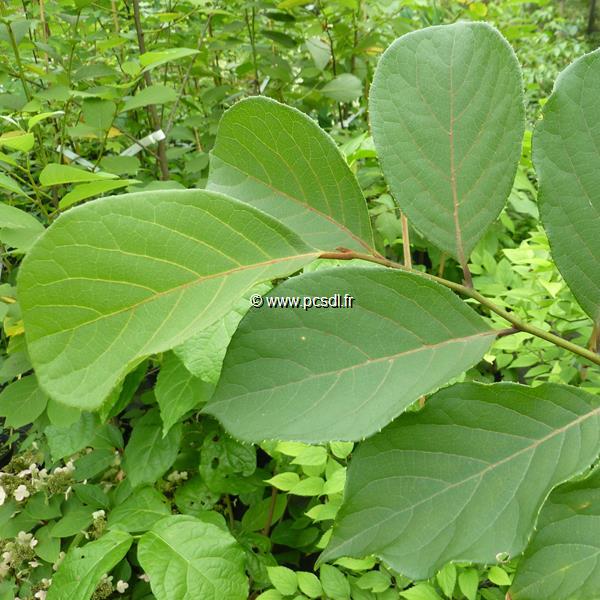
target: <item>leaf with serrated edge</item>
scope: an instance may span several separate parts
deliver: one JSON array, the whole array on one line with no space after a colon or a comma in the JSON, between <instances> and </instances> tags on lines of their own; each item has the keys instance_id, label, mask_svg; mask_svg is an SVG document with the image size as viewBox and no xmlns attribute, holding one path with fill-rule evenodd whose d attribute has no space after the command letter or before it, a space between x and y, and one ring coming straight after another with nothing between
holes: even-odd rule
<instances>
[{"instance_id":1,"label":"leaf with serrated edge","mask_svg":"<svg viewBox=\"0 0 600 600\"><path fill-rule=\"evenodd\" d=\"M425 237L463 263L485 230L500 213L510 192L518 163L524 126L523 92L519 65L512 49L496 29L484 23L461 23L431 27L403 35L387 49L379 62L370 93L370 112L375 145L387 180L396 199L411 221Z\"/></svg>"},{"instance_id":2,"label":"leaf with serrated edge","mask_svg":"<svg viewBox=\"0 0 600 600\"><path fill-rule=\"evenodd\" d=\"M244 552L230 533L214 524L205 522L191 516L176 515L162 519L148 532L142 536L138 548L138 559L145 572L149 575L152 591L158 600L220 600L226 598L230 600L246 600L248 592L248 581L244 571Z\"/></svg>"},{"instance_id":3,"label":"leaf with serrated edge","mask_svg":"<svg viewBox=\"0 0 600 600\"><path fill-rule=\"evenodd\" d=\"M421 395L435 389L477 362L489 348L495 334L476 313L445 288L418 275L378 268L340 267L305 274L288 280L270 293L272 297L301 296L331 297L338 293L342 302L346 293L354 298L353 308L304 309L270 308L251 309L239 326L230 343L217 389L203 411L217 417L228 431L240 439L257 442L268 439L314 442L361 439L381 429Z\"/></svg>"},{"instance_id":4,"label":"leaf with serrated edge","mask_svg":"<svg viewBox=\"0 0 600 600\"><path fill-rule=\"evenodd\" d=\"M46 600L89 600L103 575L107 573L124 557L132 543L132 536L122 531L110 531L97 540L89 543L84 546L71 549L52 578L52 583L46 595Z\"/></svg>"},{"instance_id":5,"label":"leaf with serrated edge","mask_svg":"<svg viewBox=\"0 0 600 600\"><path fill-rule=\"evenodd\" d=\"M553 491L541 511L536 534L519 562L515 578L510 592L512 600L590 600L600 598L600 469L583 481L567 483Z\"/></svg>"},{"instance_id":6,"label":"leaf with serrated edge","mask_svg":"<svg viewBox=\"0 0 600 600\"><path fill-rule=\"evenodd\" d=\"M267 98L261 97L241 101L228 110L221 119L214 148L211 153L211 164L207 189L223 192L253 205L278 219L313 246L325 250L332 250L340 246L355 250L371 251L373 244L372 233L366 203L357 181L332 139L309 117L297 110Z\"/></svg>"},{"instance_id":7,"label":"leaf with serrated edge","mask_svg":"<svg viewBox=\"0 0 600 600\"><path fill-rule=\"evenodd\" d=\"M146 356L169 349L229 312L241 296L258 282L288 275L314 259L318 254L278 222L248 205L219 194L198 190L171 190L146 192L108 197L70 210L59 218L37 242L25 259L19 273L18 291L23 311L28 349L40 384L50 396L66 404L88 409L97 408L121 379Z\"/></svg>"},{"instance_id":8,"label":"leaf with serrated edge","mask_svg":"<svg viewBox=\"0 0 600 600\"><path fill-rule=\"evenodd\" d=\"M522 552L531 534L540 508L552 488L586 469L596 458L600 450L600 408L594 407L594 397L576 388L547 384L534 388L507 383L489 385L465 383L446 388L430 398L421 412L402 416L379 434L362 444L354 455L349 469L343 505L338 513L331 540L321 559L327 561L343 556L377 555L394 569L413 579L427 579L450 560L495 563L499 555L515 556Z\"/></svg>"},{"instance_id":9,"label":"leaf with serrated edge","mask_svg":"<svg viewBox=\"0 0 600 600\"><path fill-rule=\"evenodd\" d=\"M539 198L542 221L549 237L553 257L559 269L580 305L596 322L600 322L600 238L598 225L600 216L600 89L600 49L574 62L559 75L552 94L544 107L543 118L536 127L533 139L533 160L539 179Z\"/></svg>"}]
</instances>

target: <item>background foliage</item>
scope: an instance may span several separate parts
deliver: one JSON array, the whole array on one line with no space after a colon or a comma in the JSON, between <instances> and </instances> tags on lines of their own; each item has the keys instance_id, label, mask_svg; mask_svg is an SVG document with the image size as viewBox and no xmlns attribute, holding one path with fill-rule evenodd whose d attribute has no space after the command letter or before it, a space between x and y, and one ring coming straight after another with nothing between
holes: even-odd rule
<instances>
[{"instance_id":1,"label":"background foliage","mask_svg":"<svg viewBox=\"0 0 600 600\"><path fill-rule=\"evenodd\" d=\"M448 564L431 580L413 582L372 559L339 559L314 571L315 560L331 534L331 521L339 509L352 442L311 446L289 442L245 445L229 437L213 419L196 413L216 384L224 349L239 320L232 312L226 322L187 342L207 349L197 364L185 364L186 351L178 349L144 362L128 375L113 408L101 417L50 401L37 386L26 351L15 283L20 260L43 228L71 205L115 191L204 187L218 123L225 109L247 95L264 94L306 112L334 136L367 197L379 251L396 260L402 256L402 222L382 176L368 127L368 92L379 55L398 35L430 25L482 19L495 24L516 50L525 80L527 127L520 164L507 207L474 250L469 264L476 289L522 316L583 346L592 338L591 325L552 263L547 238L538 223L537 187L531 164L531 130L559 72L575 58L599 45L587 2L546 0L470 2L414 0L246 1L211 2L188 0L166 2L39 0L1 3L0 44L0 191L4 204L27 210L29 220L0 207L1 281L0 414L3 418L0 503L0 598L151 598L145 572L154 569L152 553L168 547L168 537L191 535L186 515L209 519L202 525L220 540L232 574L219 584L231 587L231 594L245 594L244 565L250 576L249 597L270 600L297 598L434 600L438 598L503 599L516 561L489 568ZM592 392L600 392L600 374L577 367L571 355L529 334L520 333L499 339L480 364L459 376L460 381L576 384ZM103 580L60 592L46 590L65 554L85 540L86 564ZM417 267L459 281L462 273L457 263L411 231L412 259ZM106 528L118 524L139 538L161 515L179 514L173 527L140 540L139 562L120 532ZM179 414L167 413L175 397L185 409ZM243 557L231 544L232 536L244 547ZM249 303L245 300L238 306L240 319ZM201 539L207 531L193 531L192 539Z\"/></svg>"}]
</instances>

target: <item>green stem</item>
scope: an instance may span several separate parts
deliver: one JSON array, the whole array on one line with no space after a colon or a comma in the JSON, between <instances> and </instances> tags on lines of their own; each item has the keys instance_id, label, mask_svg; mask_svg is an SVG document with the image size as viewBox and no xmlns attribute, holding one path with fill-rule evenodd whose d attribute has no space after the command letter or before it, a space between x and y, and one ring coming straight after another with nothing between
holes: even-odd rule
<instances>
[{"instance_id":1,"label":"green stem","mask_svg":"<svg viewBox=\"0 0 600 600\"><path fill-rule=\"evenodd\" d=\"M321 254L320 258L327 259L346 260L359 259L379 264L391 268L403 270L423 277L436 282L460 294L475 300L480 304L505 319L520 331L534 335L600 366L600 355L551 333L522 321L513 314L498 306L475 290L469 287L426 273L408 268L403 265L382 257L346 250L341 250L337 252L326 252Z\"/></svg>"}]
</instances>

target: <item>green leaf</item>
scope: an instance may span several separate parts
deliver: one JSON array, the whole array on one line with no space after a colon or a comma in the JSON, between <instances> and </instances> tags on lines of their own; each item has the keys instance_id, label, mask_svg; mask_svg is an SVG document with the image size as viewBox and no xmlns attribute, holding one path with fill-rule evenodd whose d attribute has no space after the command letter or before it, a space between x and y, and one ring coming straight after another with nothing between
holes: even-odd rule
<instances>
[{"instance_id":1,"label":"green leaf","mask_svg":"<svg viewBox=\"0 0 600 600\"><path fill-rule=\"evenodd\" d=\"M271 497L266 498L252 505L244 514L241 521L241 526L244 531L262 531L268 522L273 523L277 522L282 516L285 511L287 504L287 499L285 495L277 495L274 505Z\"/></svg>"},{"instance_id":2,"label":"green leaf","mask_svg":"<svg viewBox=\"0 0 600 600\"><path fill-rule=\"evenodd\" d=\"M54 398L66 404L83 408L97 408L125 375L147 356L175 347L192 334L227 314L243 294L259 282L287 275L314 259L317 255L291 232L270 217L249 206L221 195L199 190L169 190L112 196L71 209L50 227L27 256L20 268L18 290L24 317L28 349L41 386Z\"/></svg>"},{"instance_id":3,"label":"green leaf","mask_svg":"<svg viewBox=\"0 0 600 600\"><path fill-rule=\"evenodd\" d=\"M33 133L25 132L18 130L5 133L0 136L0 147L5 146L13 150L24 152L28 152L33 148L35 141Z\"/></svg>"},{"instance_id":4,"label":"green leaf","mask_svg":"<svg viewBox=\"0 0 600 600\"><path fill-rule=\"evenodd\" d=\"M250 307L252 294L258 294L262 295L269 291L271 286L266 284L259 284L252 289L250 293L245 294L225 316L186 340L183 344L174 348L174 352L192 374L205 381L216 385L218 382L227 348L241 320Z\"/></svg>"},{"instance_id":5,"label":"green leaf","mask_svg":"<svg viewBox=\"0 0 600 600\"><path fill-rule=\"evenodd\" d=\"M106 100L98 98L87 98L83 101L82 110L83 120L85 125L91 128L101 135L110 128L116 115L116 104L110 100Z\"/></svg>"},{"instance_id":6,"label":"green leaf","mask_svg":"<svg viewBox=\"0 0 600 600\"><path fill-rule=\"evenodd\" d=\"M324 95L339 102L350 102L358 98L362 95L363 88L360 79L354 75L349 73L345 73L336 77L321 88L320 92Z\"/></svg>"},{"instance_id":7,"label":"green leaf","mask_svg":"<svg viewBox=\"0 0 600 600\"><path fill-rule=\"evenodd\" d=\"M165 357L158 376L155 388L155 395L158 403L163 424L163 435L189 411L205 403L212 393L214 387L191 374L184 365L174 353L169 352Z\"/></svg>"},{"instance_id":8,"label":"green leaf","mask_svg":"<svg viewBox=\"0 0 600 600\"><path fill-rule=\"evenodd\" d=\"M294 440L321 442L325 440L359 440L382 428L413 402L471 366L487 351L495 335L476 314L448 290L418 275L377 268L345 268L341 267L309 273L290 279L270 293L270 297L298 296L331 298L335 294L349 294L355 299L352 308L291 309L269 308L267 300L261 309L252 309L244 318L230 344L217 390L203 411L217 417L230 432L240 439L259 442L265 439Z\"/></svg>"},{"instance_id":9,"label":"green leaf","mask_svg":"<svg viewBox=\"0 0 600 600\"><path fill-rule=\"evenodd\" d=\"M124 180L94 181L77 185L60 200L59 204L59 208L63 210L85 199L103 194L107 192L141 182L134 179L126 179Z\"/></svg>"},{"instance_id":10,"label":"green leaf","mask_svg":"<svg viewBox=\"0 0 600 600\"><path fill-rule=\"evenodd\" d=\"M124 452L124 460L123 467L133 488L145 484L152 484L166 472L173 464L178 454L181 441L182 429L180 424L173 426L163 438L162 423L158 410L154 409L147 413L135 423L131 436Z\"/></svg>"},{"instance_id":11,"label":"green leaf","mask_svg":"<svg viewBox=\"0 0 600 600\"><path fill-rule=\"evenodd\" d=\"M326 564L321 566L320 571L320 580L324 593L333 600L350 600L350 586L347 580L341 571L332 566Z\"/></svg>"},{"instance_id":12,"label":"green leaf","mask_svg":"<svg viewBox=\"0 0 600 600\"><path fill-rule=\"evenodd\" d=\"M452 598L456 584L457 578L457 571L455 565L452 563L447 563L436 575L436 580L438 584L447 598Z\"/></svg>"},{"instance_id":13,"label":"green leaf","mask_svg":"<svg viewBox=\"0 0 600 600\"><path fill-rule=\"evenodd\" d=\"M332 139L311 119L299 111L263 97L248 99L237 103L225 113L220 122L216 142L211 154L211 165L207 188L223 192L251 204L280 220L314 247L331 251L340 246L357 250L371 250L373 241L366 203L356 179Z\"/></svg>"},{"instance_id":14,"label":"green leaf","mask_svg":"<svg viewBox=\"0 0 600 600\"><path fill-rule=\"evenodd\" d=\"M126 500L118 505L109 513L108 520L108 526L111 528L122 529L131 533L135 533L144 532L152 528L155 523L162 518L171 514L165 498L157 489L150 487L144 487L135 490Z\"/></svg>"},{"instance_id":15,"label":"green leaf","mask_svg":"<svg viewBox=\"0 0 600 600\"><path fill-rule=\"evenodd\" d=\"M150 585L157 600L196 600L200 598L204 600L246 600L248 593L248 581L244 571L244 553L242 549L231 535L216 525L204 522L190 516L179 515L167 517L161 520L148 532L143 535L138 545L138 558L141 565L150 578Z\"/></svg>"},{"instance_id":16,"label":"green leaf","mask_svg":"<svg viewBox=\"0 0 600 600\"><path fill-rule=\"evenodd\" d=\"M487 578L493 583L499 586L506 586L511 584L511 578L505 570L500 567L496 566L492 566L488 571Z\"/></svg>"},{"instance_id":17,"label":"green leaf","mask_svg":"<svg viewBox=\"0 0 600 600\"><path fill-rule=\"evenodd\" d=\"M33 116L28 119L28 128L29 130L33 129L36 125L45 120L56 116L60 116L64 114L64 111L60 111L44 112Z\"/></svg>"},{"instance_id":18,"label":"green leaf","mask_svg":"<svg viewBox=\"0 0 600 600\"><path fill-rule=\"evenodd\" d=\"M0 202L0 241L10 247L16 248L19 252L24 253L28 251L34 243L44 231L44 227L38 220L28 213L17 208ZM9 184L2 186L3 177L0 173L0 187L5 187Z\"/></svg>"},{"instance_id":19,"label":"green leaf","mask_svg":"<svg viewBox=\"0 0 600 600\"><path fill-rule=\"evenodd\" d=\"M434 587L427 583L418 583L418 584L400 593L401 597L407 600L441 600Z\"/></svg>"},{"instance_id":20,"label":"green leaf","mask_svg":"<svg viewBox=\"0 0 600 600\"><path fill-rule=\"evenodd\" d=\"M122 560L132 543L132 539L129 534L121 531L110 531L97 540L89 543L82 547L72 548L52 578L52 584L47 593L46 600L89 600L102 577L112 569L116 564Z\"/></svg>"},{"instance_id":21,"label":"green leaf","mask_svg":"<svg viewBox=\"0 0 600 600\"><path fill-rule=\"evenodd\" d=\"M470 568L471 569L466 569L460 572L458 576L458 582L460 590L468 600L476 600L479 581L478 570Z\"/></svg>"},{"instance_id":22,"label":"green leaf","mask_svg":"<svg viewBox=\"0 0 600 600\"><path fill-rule=\"evenodd\" d=\"M88 529L93 520L93 516L94 508L83 504L76 498L71 498L68 502L67 507L61 519L56 522L52 528L50 536L57 538L66 538L80 533Z\"/></svg>"},{"instance_id":23,"label":"green leaf","mask_svg":"<svg viewBox=\"0 0 600 600\"><path fill-rule=\"evenodd\" d=\"M317 576L310 572L298 571L296 574L300 591L310 598L317 598L321 596L323 592L321 584Z\"/></svg>"},{"instance_id":24,"label":"green leaf","mask_svg":"<svg viewBox=\"0 0 600 600\"><path fill-rule=\"evenodd\" d=\"M70 456L89 445L93 440L99 424L98 419L94 414L87 412L83 412L76 421L69 425L65 426L60 426L50 425L44 429L50 450L53 461Z\"/></svg>"},{"instance_id":25,"label":"green leaf","mask_svg":"<svg viewBox=\"0 0 600 600\"><path fill-rule=\"evenodd\" d=\"M514 600L587 600L600 597L600 470L596 470L590 477L581 481L566 484L553 491L540 513L537 531L519 563L510 595Z\"/></svg>"},{"instance_id":26,"label":"green leaf","mask_svg":"<svg viewBox=\"0 0 600 600\"><path fill-rule=\"evenodd\" d=\"M126 101L120 111L124 112L150 105L158 105L173 102L177 99L177 93L173 88L158 84L154 84L141 90L137 94Z\"/></svg>"},{"instance_id":27,"label":"green leaf","mask_svg":"<svg viewBox=\"0 0 600 600\"><path fill-rule=\"evenodd\" d=\"M197 54L200 51L187 48L170 48L165 50L147 52L139 56L139 61L142 67L146 67L142 71L147 71L166 63Z\"/></svg>"},{"instance_id":28,"label":"green leaf","mask_svg":"<svg viewBox=\"0 0 600 600\"><path fill-rule=\"evenodd\" d=\"M269 479L264 482L280 490L288 491L294 487L300 480L299 475L294 472L283 472L276 475Z\"/></svg>"},{"instance_id":29,"label":"green leaf","mask_svg":"<svg viewBox=\"0 0 600 600\"><path fill-rule=\"evenodd\" d=\"M310 54L317 69L324 70L331 58L331 49L329 45L318 37L311 37L306 40L306 48Z\"/></svg>"},{"instance_id":30,"label":"green leaf","mask_svg":"<svg viewBox=\"0 0 600 600\"><path fill-rule=\"evenodd\" d=\"M4 427L9 427L18 428L33 422L45 409L47 404L48 398L40 388L34 374L23 378L7 386L0 394L0 416L5 417Z\"/></svg>"},{"instance_id":31,"label":"green leaf","mask_svg":"<svg viewBox=\"0 0 600 600\"><path fill-rule=\"evenodd\" d=\"M543 118L536 127L533 140L533 158L539 181L539 198L542 221L547 232L555 262L580 305L596 322L600 322L600 238L597 233L598 216L600 209L600 109L597 100L600 94L600 49L578 59L562 72L556 81L553 93L544 107Z\"/></svg>"},{"instance_id":32,"label":"green leaf","mask_svg":"<svg viewBox=\"0 0 600 600\"><path fill-rule=\"evenodd\" d=\"M330 543L321 560L331 560L341 556L377 555L395 570L413 579L429 578L450 559L492 564L505 554L511 557L518 555L526 545L543 502L553 487L579 473L595 460L600 450L600 408L593 408L594 397L576 388L547 384L534 388L507 383L488 385L465 383L446 388L429 399L422 412L403 415L382 432L362 444L355 453L349 469L343 504L338 514Z\"/></svg>"},{"instance_id":33,"label":"green leaf","mask_svg":"<svg viewBox=\"0 0 600 600\"><path fill-rule=\"evenodd\" d=\"M10 177L0 172L0 188L7 190L15 194L28 198L27 194L24 192L16 181ZM6 207L7 205L1 203L0 207Z\"/></svg>"},{"instance_id":34,"label":"green leaf","mask_svg":"<svg viewBox=\"0 0 600 600\"><path fill-rule=\"evenodd\" d=\"M501 35L488 24L460 22L452 25L430 27L404 35L390 46L379 61L370 94L370 111L374 140L384 173L394 196L414 226L438 247L464 263L477 242L502 209L510 192L518 163L524 126L523 96L520 69L513 51Z\"/></svg>"},{"instance_id":35,"label":"green leaf","mask_svg":"<svg viewBox=\"0 0 600 600\"><path fill-rule=\"evenodd\" d=\"M98 181L117 178L113 175L108 173L96 173L89 171L66 165L52 163L45 166L39 177L40 183L45 187L70 183Z\"/></svg>"},{"instance_id":36,"label":"green leaf","mask_svg":"<svg viewBox=\"0 0 600 600\"><path fill-rule=\"evenodd\" d=\"M291 595L296 592L298 583L296 573L287 567L279 566L267 566L268 577L275 588L283 595Z\"/></svg>"}]
</instances>

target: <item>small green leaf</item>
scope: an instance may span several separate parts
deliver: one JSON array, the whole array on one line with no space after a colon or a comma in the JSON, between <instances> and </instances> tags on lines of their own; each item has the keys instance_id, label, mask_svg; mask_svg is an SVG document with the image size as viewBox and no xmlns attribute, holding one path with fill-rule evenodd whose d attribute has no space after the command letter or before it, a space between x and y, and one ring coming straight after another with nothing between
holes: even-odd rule
<instances>
[{"instance_id":1,"label":"small green leaf","mask_svg":"<svg viewBox=\"0 0 600 600\"><path fill-rule=\"evenodd\" d=\"M127 179L123 180L95 181L77 185L59 201L59 208L63 210L85 199L100 195L110 191L138 183L140 182L134 179Z\"/></svg>"},{"instance_id":2,"label":"small green leaf","mask_svg":"<svg viewBox=\"0 0 600 600\"><path fill-rule=\"evenodd\" d=\"M174 353L168 352L163 361L155 387L155 395L158 403L163 424L163 435L189 411L202 405L210 398L214 388L211 384L205 382L193 376Z\"/></svg>"},{"instance_id":3,"label":"small green leaf","mask_svg":"<svg viewBox=\"0 0 600 600\"><path fill-rule=\"evenodd\" d=\"M289 490L289 493L293 495L304 496L318 496L324 493L324 485L325 483L323 479L319 477L308 477L301 480Z\"/></svg>"},{"instance_id":4,"label":"small green leaf","mask_svg":"<svg viewBox=\"0 0 600 600\"><path fill-rule=\"evenodd\" d=\"M447 598L452 598L456 584L457 578L457 573L456 566L452 563L447 563L436 575L436 580L442 591Z\"/></svg>"},{"instance_id":5,"label":"small green leaf","mask_svg":"<svg viewBox=\"0 0 600 600\"><path fill-rule=\"evenodd\" d=\"M152 484L166 472L173 464L178 454L181 441L182 429L180 424L174 425L164 437L162 433L163 425L158 410L154 409L147 413L135 423L130 439L125 448L123 468L133 488L145 484Z\"/></svg>"},{"instance_id":6,"label":"small green leaf","mask_svg":"<svg viewBox=\"0 0 600 600\"><path fill-rule=\"evenodd\" d=\"M166 499L157 489L150 487L145 487L134 490L126 500L118 505L109 513L108 520L108 526L111 528L122 529L131 533L137 533L149 530L160 519L170 514Z\"/></svg>"},{"instance_id":7,"label":"small green leaf","mask_svg":"<svg viewBox=\"0 0 600 600\"><path fill-rule=\"evenodd\" d=\"M27 194L24 192L16 181L10 177L0 172L0 188L7 190L15 194L28 198ZM2 203L0 206L8 206ZM5 226L3 224L2 228Z\"/></svg>"},{"instance_id":8,"label":"small green leaf","mask_svg":"<svg viewBox=\"0 0 600 600\"><path fill-rule=\"evenodd\" d=\"M65 111L54 111L50 112L44 112L33 116L28 119L28 129L30 130L34 128L38 124L43 121L54 117L63 115Z\"/></svg>"},{"instance_id":9,"label":"small green leaf","mask_svg":"<svg viewBox=\"0 0 600 600\"><path fill-rule=\"evenodd\" d=\"M35 141L33 133L25 132L19 130L3 133L0 137L0 147L5 146L13 150L24 152L28 152L33 148Z\"/></svg>"},{"instance_id":10,"label":"small green leaf","mask_svg":"<svg viewBox=\"0 0 600 600\"><path fill-rule=\"evenodd\" d=\"M64 426L49 425L44 431L47 439L53 461L66 457L68 457L89 445L92 441L94 437L99 424L97 416L89 412L85 412L80 414L78 419L70 425Z\"/></svg>"},{"instance_id":11,"label":"small green leaf","mask_svg":"<svg viewBox=\"0 0 600 600\"><path fill-rule=\"evenodd\" d=\"M441 600L434 587L427 583L419 583L399 593L401 597L407 600Z\"/></svg>"},{"instance_id":12,"label":"small green leaf","mask_svg":"<svg viewBox=\"0 0 600 600\"><path fill-rule=\"evenodd\" d=\"M282 516L285 511L287 504L287 499L285 495L278 495L273 503L272 497L265 498L251 505L247 511L243 515L241 522L242 529L246 531L260 531L264 529L268 522L273 523L277 522Z\"/></svg>"},{"instance_id":13,"label":"small green leaf","mask_svg":"<svg viewBox=\"0 0 600 600\"><path fill-rule=\"evenodd\" d=\"M296 485L300 480L299 475L294 472L286 472L275 475L274 477L264 481L277 489L285 491L288 491Z\"/></svg>"},{"instance_id":14,"label":"small green leaf","mask_svg":"<svg viewBox=\"0 0 600 600\"><path fill-rule=\"evenodd\" d=\"M321 584L317 576L311 572L298 571L296 574L299 590L308 597L311 598L317 598L321 596L323 592Z\"/></svg>"},{"instance_id":15,"label":"small green leaf","mask_svg":"<svg viewBox=\"0 0 600 600\"><path fill-rule=\"evenodd\" d=\"M291 595L296 592L298 583L296 573L287 567L279 566L267 566L267 570L269 578L274 587L283 595Z\"/></svg>"},{"instance_id":16,"label":"small green leaf","mask_svg":"<svg viewBox=\"0 0 600 600\"><path fill-rule=\"evenodd\" d=\"M44 227L38 220L28 213L17 208L0 202L0 241L9 247L16 248L18 252L26 253L44 231ZM10 186L10 181L3 186L3 175L0 173L0 188ZM15 192L15 189L9 190Z\"/></svg>"},{"instance_id":17,"label":"small green leaf","mask_svg":"<svg viewBox=\"0 0 600 600\"><path fill-rule=\"evenodd\" d=\"M349 583L341 571L334 567L326 564L323 564L320 569L320 580L324 593L333 600L350 600L350 594L351 592Z\"/></svg>"},{"instance_id":18,"label":"small green leaf","mask_svg":"<svg viewBox=\"0 0 600 600\"><path fill-rule=\"evenodd\" d=\"M475 569L466 569L459 572L458 579L458 584L461 591L468 600L476 600L479 581L478 571Z\"/></svg>"},{"instance_id":19,"label":"small green leaf","mask_svg":"<svg viewBox=\"0 0 600 600\"><path fill-rule=\"evenodd\" d=\"M158 84L154 84L141 90L137 94L126 101L120 111L124 112L150 105L158 105L173 102L177 99L177 93L173 88Z\"/></svg>"},{"instance_id":20,"label":"small green leaf","mask_svg":"<svg viewBox=\"0 0 600 600\"><path fill-rule=\"evenodd\" d=\"M505 570L500 567L496 566L492 566L489 570L487 576L490 581L495 584L501 586L506 586L511 584L511 578Z\"/></svg>"},{"instance_id":21,"label":"small green leaf","mask_svg":"<svg viewBox=\"0 0 600 600\"><path fill-rule=\"evenodd\" d=\"M324 95L339 102L350 102L358 98L362 95L363 88L362 83L354 74L345 73L336 77L320 89L320 92Z\"/></svg>"},{"instance_id":22,"label":"small green leaf","mask_svg":"<svg viewBox=\"0 0 600 600\"><path fill-rule=\"evenodd\" d=\"M110 531L96 541L90 542L84 546L71 549L52 578L52 584L47 593L46 600L89 600L103 575L109 572L124 557L132 543L132 539L129 534L121 531Z\"/></svg>"},{"instance_id":23,"label":"small green leaf","mask_svg":"<svg viewBox=\"0 0 600 600\"><path fill-rule=\"evenodd\" d=\"M138 558L141 565L150 578L150 585L157 600L197 600L201 598L205 600L246 600L248 595L248 581L244 571L244 552L233 537L226 531L216 525L204 522L190 516L177 515L164 518L156 523L153 528L142 536L138 546Z\"/></svg>"},{"instance_id":24,"label":"small green leaf","mask_svg":"<svg viewBox=\"0 0 600 600\"><path fill-rule=\"evenodd\" d=\"M46 395L40 388L34 375L29 375L7 386L0 394L0 416L5 417L4 427L9 427L18 428L31 423L45 410L48 399Z\"/></svg>"},{"instance_id":25,"label":"small green leaf","mask_svg":"<svg viewBox=\"0 0 600 600\"><path fill-rule=\"evenodd\" d=\"M50 163L44 167L39 177L40 183L45 187L70 183L99 181L109 179L113 179L117 176L107 173L95 173L90 171L86 171L72 166Z\"/></svg>"},{"instance_id":26,"label":"small green leaf","mask_svg":"<svg viewBox=\"0 0 600 600\"><path fill-rule=\"evenodd\" d=\"M165 50L147 52L139 56L139 61L141 66L144 67L144 72L166 63L197 54L200 51L187 48L170 48Z\"/></svg>"}]
</instances>

